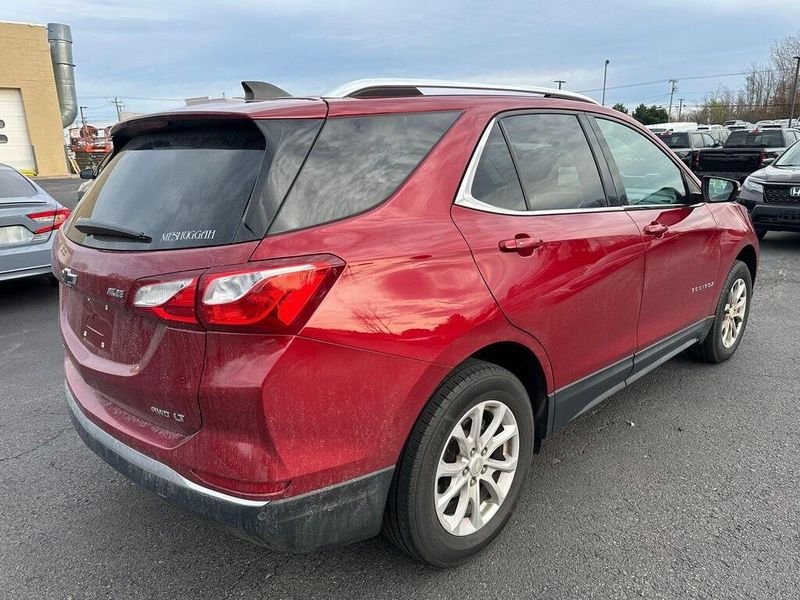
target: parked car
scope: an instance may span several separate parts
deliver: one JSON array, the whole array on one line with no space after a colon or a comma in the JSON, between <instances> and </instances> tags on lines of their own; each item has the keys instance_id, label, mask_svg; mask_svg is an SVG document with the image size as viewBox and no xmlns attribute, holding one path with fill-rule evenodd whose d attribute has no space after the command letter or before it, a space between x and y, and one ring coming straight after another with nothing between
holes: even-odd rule
<instances>
[{"instance_id":1,"label":"parked car","mask_svg":"<svg viewBox=\"0 0 800 600\"><path fill-rule=\"evenodd\" d=\"M659 135L660 139L690 168L695 169L698 163L700 150L704 148L715 148L719 144L706 132L674 132L668 131Z\"/></svg>"},{"instance_id":2,"label":"parked car","mask_svg":"<svg viewBox=\"0 0 800 600\"><path fill-rule=\"evenodd\" d=\"M437 566L455 565L489 545L510 519L535 453L544 439L612 394L687 348L704 361L724 362L736 351L746 329L759 245L745 207L734 202L737 183L717 178L701 182L659 140L634 120L579 94L546 88L427 81L369 80L344 85L323 98L290 98L273 86L248 84L248 102L197 106L120 123L113 131L114 156L72 215L53 249L54 270L61 278L60 325L65 347L66 400L75 427L88 446L126 477L189 509L221 522L250 539L282 550L317 550L384 533L407 554Z\"/></svg>"},{"instance_id":3,"label":"parked car","mask_svg":"<svg viewBox=\"0 0 800 600\"><path fill-rule=\"evenodd\" d=\"M800 138L800 132L794 129L778 128L733 131L725 142L722 148L704 151L700 154L696 172L701 176L709 176L726 177L742 181L753 172L767 165L791 145Z\"/></svg>"},{"instance_id":4,"label":"parked car","mask_svg":"<svg viewBox=\"0 0 800 600\"><path fill-rule=\"evenodd\" d=\"M59 228L69 214L69 210L62 206L51 197L38 185L8 165L0 164L0 281L40 275L52 276L51 261L51 248L53 237L52 232Z\"/></svg>"},{"instance_id":5,"label":"parked car","mask_svg":"<svg viewBox=\"0 0 800 600\"><path fill-rule=\"evenodd\" d=\"M740 130L751 130L756 128L753 123L739 121L726 127L731 131Z\"/></svg>"},{"instance_id":6,"label":"parked car","mask_svg":"<svg viewBox=\"0 0 800 600\"><path fill-rule=\"evenodd\" d=\"M730 129L724 128L711 128L704 132L710 135L715 142L715 147L722 147L727 140L731 133Z\"/></svg>"},{"instance_id":7,"label":"parked car","mask_svg":"<svg viewBox=\"0 0 800 600\"><path fill-rule=\"evenodd\" d=\"M669 131L696 131L699 125L695 122L669 122L667 123L663 123L647 125L646 128L656 134L660 134Z\"/></svg>"},{"instance_id":8,"label":"parked car","mask_svg":"<svg viewBox=\"0 0 800 600\"><path fill-rule=\"evenodd\" d=\"M787 231L800 232L800 142L796 142L768 166L753 173L746 178L739 194L739 200L749 211L759 238L763 239L768 231Z\"/></svg>"}]
</instances>

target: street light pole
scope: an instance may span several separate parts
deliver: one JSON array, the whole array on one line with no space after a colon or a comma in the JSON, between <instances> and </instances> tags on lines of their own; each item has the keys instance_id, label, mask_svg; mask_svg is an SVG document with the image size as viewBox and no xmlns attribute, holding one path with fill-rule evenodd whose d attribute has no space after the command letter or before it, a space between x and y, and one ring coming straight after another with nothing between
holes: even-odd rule
<instances>
[{"instance_id":1,"label":"street light pole","mask_svg":"<svg viewBox=\"0 0 800 600\"><path fill-rule=\"evenodd\" d=\"M679 100L678 119L679 123L681 121L682 111L682 107L685 99L681 98Z\"/></svg>"},{"instance_id":2,"label":"street light pole","mask_svg":"<svg viewBox=\"0 0 800 600\"><path fill-rule=\"evenodd\" d=\"M554 80L554 84L555 82L558 86L558 89L561 90L562 88L562 84L566 83L566 81L564 80L560 80L560 79L558 80Z\"/></svg>"},{"instance_id":3,"label":"street light pole","mask_svg":"<svg viewBox=\"0 0 800 600\"><path fill-rule=\"evenodd\" d=\"M607 75L607 71L610 60L606 59L604 63L604 75L603 82L602 99L601 103L604 107L605 103L606 91Z\"/></svg>"},{"instance_id":4,"label":"street light pole","mask_svg":"<svg viewBox=\"0 0 800 600\"><path fill-rule=\"evenodd\" d=\"M793 123L796 102L797 94L798 74L800 71L800 56L794 56L793 59L797 61L792 89L792 96L790 116L789 127L792 127Z\"/></svg>"}]
</instances>

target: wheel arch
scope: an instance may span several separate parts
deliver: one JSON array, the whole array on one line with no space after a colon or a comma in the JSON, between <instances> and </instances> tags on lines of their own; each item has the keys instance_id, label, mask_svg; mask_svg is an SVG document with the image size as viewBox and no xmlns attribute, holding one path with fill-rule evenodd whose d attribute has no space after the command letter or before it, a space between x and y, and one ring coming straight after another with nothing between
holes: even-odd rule
<instances>
[{"instance_id":1,"label":"wheel arch","mask_svg":"<svg viewBox=\"0 0 800 600\"><path fill-rule=\"evenodd\" d=\"M750 273L752 282L755 282L758 263L758 259L756 251L753 246L748 244L741 249L736 256L736 260L739 260L745 263Z\"/></svg>"},{"instance_id":2,"label":"wheel arch","mask_svg":"<svg viewBox=\"0 0 800 600\"><path fill-rule=\"evenodd\" d=\"M534 452L538 452L542 441L547 434L551 409L551 400L547 390L547 377L543 366L534 352L522 343L511 341L504 341L490 344L474 352L469 358L481 360L503 367L512 373L521 381L527 392L531 401L534 418L536 437L534 444Z\"/></svg>"}]
</instances>

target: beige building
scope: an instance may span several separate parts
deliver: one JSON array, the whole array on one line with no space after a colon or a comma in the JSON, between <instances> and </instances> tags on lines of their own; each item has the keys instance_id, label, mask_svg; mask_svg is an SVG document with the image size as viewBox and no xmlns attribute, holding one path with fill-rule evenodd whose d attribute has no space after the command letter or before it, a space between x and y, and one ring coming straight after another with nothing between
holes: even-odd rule
<instances>
[{"instance_id":1,"label":"beige building","mask_svg":"<svg viewBox=\"0 0 800 600\"><path fill-rule=\"evenodd\" d=\"M43 176L64 175L68 170L64 147L64 120L75 119L69 97L60 103L52 58L47 26L0 22L0 163L8 164L20 170L31 171ZM69 37L69 27L59 26L64 30ZM71 39L69 45L69 60L71 63ZM74 100L74 81L71 94ZM67 69L71 75L71 64Z\"/></svg>"}]
</instances>

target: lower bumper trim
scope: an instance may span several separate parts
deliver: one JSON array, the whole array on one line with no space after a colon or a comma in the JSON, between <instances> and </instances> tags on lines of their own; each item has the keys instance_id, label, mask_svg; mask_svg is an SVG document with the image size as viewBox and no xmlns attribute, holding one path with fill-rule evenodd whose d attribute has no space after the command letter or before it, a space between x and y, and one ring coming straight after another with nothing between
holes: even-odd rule
<instances>
[{"instance_id":1,"label":"lower bumper trim","mask_svg":"<svg viewBox=\"0 0 800 600\"><path fill-rule=\"evenodd\" d=\"M394 472L393 466L344 482L292 498L274 501L247 500L219 492L194 483L167 466L119 441L88 419L65 384L66 399L72 424L86 445L112 467L139 485L178 505L218 522L237 534L259 544L282 551L305 552L339 546L372 537L379 533L386 499Z\"/></svg>"}]
</instances>

